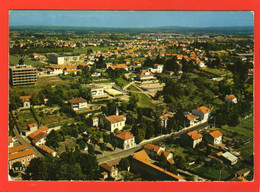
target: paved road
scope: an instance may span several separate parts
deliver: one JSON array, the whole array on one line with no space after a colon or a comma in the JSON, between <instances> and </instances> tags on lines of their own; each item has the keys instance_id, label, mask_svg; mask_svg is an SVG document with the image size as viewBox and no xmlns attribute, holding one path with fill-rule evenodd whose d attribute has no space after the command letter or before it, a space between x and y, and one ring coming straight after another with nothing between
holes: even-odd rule
<instances>
[{"instance_id":1,"label":"paved road","mask_svg":"<svg viewBox=\"0 0 260 192\"><path fill-rule=\"evenodd\" d=\"M184 129L178 132L179 133L175 133L164 135L163 135L159 137L144 141L134 147L130 149L115 153L114 153L110 155L98 158L97 160L99 164L102 163L120 158L126 157L132 154L142 148L145 144L149 143L153 143L156 144L162 142L166 140L172 136L175 138L179 137L181 135L186 133L190 131L203 129L204 128L208 126L208 123L204 123L193 127Z\"/></svg>"},{"instance_id":2,"label":"paved road","mask_svg":"<svg viewBox=\"0 0 260 192\"><path fill-rule=\"evenodd\" d=\"M13 127L13 132L20 144L24 145L25 144L27 145L33 150L36 157L43 157L43 156L40 152L39 153L37 149L30 144L30 142L28 142L20 135L18 130L17 127L16 121L14 119L13 114L10 113L12 117L15 124L14 129Z\"/></svg>"}]
</instances>

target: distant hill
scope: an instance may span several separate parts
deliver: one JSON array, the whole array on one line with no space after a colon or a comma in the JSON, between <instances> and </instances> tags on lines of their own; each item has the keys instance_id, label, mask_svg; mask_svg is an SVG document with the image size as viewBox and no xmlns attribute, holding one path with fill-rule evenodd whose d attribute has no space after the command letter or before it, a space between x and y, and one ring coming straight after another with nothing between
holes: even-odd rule
<instances>
[{"instance_id":1,"label":"distant hill","mask_svg":"<svg viewBox=\"0 0 260 192\"><path fill-rule=\"evenodd\" d=\"M107 32L138 32L136 33L145 32L161 32L165 33L169 32L176 33L186 33L190 32L201 33L234 33L253 34L254 32L254 26L244 26L222 27L193 27L171 26L154 27L136 28L128 28L106 27L97 27L65 26L56 26L34 25L28 25L22 26L24 25L18 26L11 26L9 27L10 31L16 30L43 31L75 31L82 32L86 31Z\"/></svg>"}]
</instances>

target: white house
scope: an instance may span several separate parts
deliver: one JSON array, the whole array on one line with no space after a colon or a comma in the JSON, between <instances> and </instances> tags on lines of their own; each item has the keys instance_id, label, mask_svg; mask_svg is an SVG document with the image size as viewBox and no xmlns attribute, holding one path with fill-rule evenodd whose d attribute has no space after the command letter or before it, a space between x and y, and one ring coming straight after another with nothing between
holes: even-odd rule
<instances>
[{"instance_id":1,"label":"white house","mask_svg":"<svg viewBox=\"0 0 260 192\"><path fill-rule=\"evenodd\" d=\"M87 101L85 99L81 98L76 98L72 99L68 101L71 105L74 110L78 110L84 108L88 107L87 106Z\"/></svg>"},{"instance_id":2,"label":"white house","mask_svg":"<svg viewBox=\"0 0 260 192\"><path fill-rule=\"evenodd\" d=\"M97 117L93 117L92 120L92 125L98 127L99 122L99 118Z\"/></svg>"},{"instance_id":3,"label":"white house","mask_svg":"<svg viewBox=\"0 0 260 192\"><path fill-rule=\"evenodd\" d=\"M154 64L153 68L149 68L149 70L153 73L162 73L164 68L164 65L156 64Z\"/></svg>"},{"instance_id":4,"label":"white house","mask_svg":"<svg viewBox=\"0 0 260 192\"><path fill-rule=\"evenodd\" d=\"M118 129L119 131L122 130L125 125L126 119L125 115L110 115L112 116L108 116L104 118L105 120L105 124L110 131L113 132L116 130L114 129Z\"/></svg>"},{"instance_id":5,"label":"white house","mask_svg":"<svg viewBox=\"0 0 260 192\"><path fill-rule=\"evenodd\" d=\"M234 155L229 152L226 152L221 155L223 159L232 165L236 164L238 160L238 158Z\"/></svg>"},{"instance_id":6,"label":"white house","mask_svg":"<svg viewBox=\"0 0 260 192\"><path fill-rule=\"evenodd\" d=\"M188 115L185 115L186 121L188 122L189 126L193 126L198 124L199 123L199 119L198 121L199 117L198 116L190 114L186 114Z\"/></svg>"},{"instance_id":7,"label":"white house","mask_svg":"<svg viewBox=\"0 0 260 192\"><path fill-rule=\"evenodd\" d=\"M103 163L99 165L101 171L107 172L109 177L116 179L116 178L118 175L118 169L115 167L107 163Z\"/></svg>"},{"instance_id":8,"label":"white house","mask_svg":"<svg viewBox=\"0 0 260 192\"><path fill-rule=\"evenodd\" d=\"M143 70L138 74L137 74L136 78L135 76L136 80L143 81L151 80L155 80L156 78L153 73L148 70Z\"/></svg>"},{"instance_id":9,"label":"white house","mask_svg":"<svg viewBox=\"0 0 260 192\"><path fill-rule=\"evenodd\" d=\"M209 143L214 144L212 145L217 145L222 143L222 136L223 136L221 132L217 130L209 133L208 133L207 137L209 141Z\"/></svg>"},{"instance_id":10,"label":"white house","mask_svg":"<svg viewBox=\"0 0 260 192\"><path fill-rule=\"evenodd\" d=\"M31 96L21 96L20 99L22 101L24 109L25 108L30 108L31 104L30 102Z\"/></svg>"},{"instance_id":11,"label":"white house","mask_svg":"<svg viewBox=\"0 0 260 192\"><path fill-rule=\"evenodd\" d=\"M193 109L192 111L192 115L193 114L197 116L199 116L200 121L203 122L207 122L209 118L211 111L210 109L204 106L200 106L202 107L198 107L197 109Z\"/></svg>"},{"instance_id":12,"label":"white house","mask_svg":"<svg viewBox=\"0 0 260 192\"><path fill-rule=\"evenodd\" d=\"M125 132L122 132L119 134L115 136L118 140L118 142L119 146L125 150L126 149L128 149L134 147L136 145L135 141L135 137L129 132L123 131Z\"/></svg>"},{"instance_id":13,"label":"white house","mask_svg":"<svg viewBox=\"0 0 260 192\"><path fill-rule=\"evenodd\" d=\"M27 125L28 129L27 130L23 130L22 134L27 137L29 135L34 132L38 129L37 123L31 123L33 124L29 124Z\"/></svg>"},{"instance_id":14,"label":"white house","mask_svg":"<svg viewBox=\"0 0 260 192\"><path fill-rule=\"evenodd\" d=\"M225 98L225 102L228 102L237 103L237 98L233 95L227 95Z\"/></svg>"}]
</instances>

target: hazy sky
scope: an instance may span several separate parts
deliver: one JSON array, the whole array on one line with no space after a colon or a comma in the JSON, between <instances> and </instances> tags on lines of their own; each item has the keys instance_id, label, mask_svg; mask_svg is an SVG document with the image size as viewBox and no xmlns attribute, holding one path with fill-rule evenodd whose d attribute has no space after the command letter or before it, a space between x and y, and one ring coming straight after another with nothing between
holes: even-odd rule
<instances>
[{"instance_id":1,"label":"hazy sky","mask_svg":"<svg viewBox=\"0 0 260 192\"><path fill-rule=\"evenodd\" d=\"M177 26L200 27L230 26L254 26L254 16L253 12L245 11L37 11L12 10L14 11L10 11L9 24L12 25L46 25L69 26L113 27L143 27L166 26Z\"/></svg>"}]
</instances>

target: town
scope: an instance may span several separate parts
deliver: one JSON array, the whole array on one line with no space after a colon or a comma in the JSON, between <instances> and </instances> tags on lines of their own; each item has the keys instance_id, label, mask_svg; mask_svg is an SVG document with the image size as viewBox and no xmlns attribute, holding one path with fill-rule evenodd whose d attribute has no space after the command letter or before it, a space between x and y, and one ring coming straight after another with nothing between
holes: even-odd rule
<instances>
[{"instance_id":1,"label":"town","mask_svg":"<svg viewBox=\"0 0 260 192\"><path fill-rule=\"evenodd\" d=\"M253 101L254 91L254 35L239 33L202 33L138 32L54 31L34 31L14 29L10 31L9 44L9 117L8 160L9 174L12 180L82 180L117 181L252 181L254 177L254 136L253 115L254 105Z\"/></svg>"}]
</instances>

